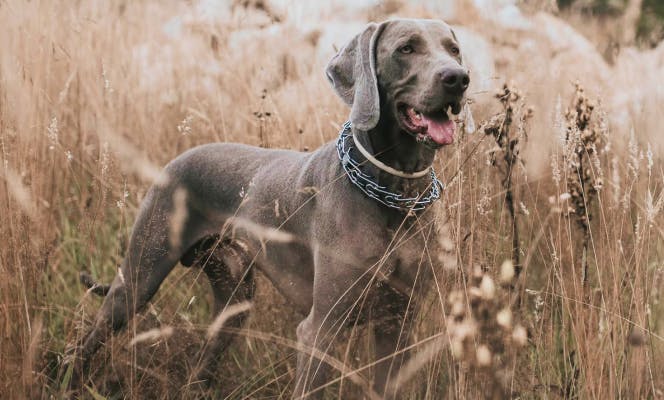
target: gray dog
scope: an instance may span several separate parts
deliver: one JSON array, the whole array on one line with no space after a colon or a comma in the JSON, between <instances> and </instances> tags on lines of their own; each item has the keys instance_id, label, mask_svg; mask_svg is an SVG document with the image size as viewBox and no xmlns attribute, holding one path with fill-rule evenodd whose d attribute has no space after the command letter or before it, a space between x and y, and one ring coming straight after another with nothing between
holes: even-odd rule
<instances>
[{"instance_id":1,"label":"gray dog","mask_svg":"<svg viewBox=\"0 0 664 400\"><path fill-rule=\"evenodd\" d=\"M329 62L326 73L336 93L351 107L350 122L345 124L338 140L327 144L312 153L264 149L238 144L209 144L189 150L165 166L165 179L152 187L143 201L120 272L109 287L94 286L95 291L107 294L91 331L76 348L75 377L81 383L93 354L138 311L145 307L176 263L204 268L214 292L216 314L253 296L252 268L258 268L295 308L307 316L297 327L298 353L294 398L320 398L332 361L326 358L335 338L343 327L372 320L375 331L376 362L373 389L366 389L370 396L395 397L396 385L389 384L405 359L411 318L418 296L411 296L425 290L444 253L454 250L437 239L442 225L428 206L439 197L442 186L431 169L437 149L454 141L455 127L447 112L459 114L469 81L454 32L441 21L400 19L370 25L353 39ZM202 353L197 377L201 382L212 381L215 361L246 318L246 313L235 315L209 338Z\"/></svg>"}]
</instances>

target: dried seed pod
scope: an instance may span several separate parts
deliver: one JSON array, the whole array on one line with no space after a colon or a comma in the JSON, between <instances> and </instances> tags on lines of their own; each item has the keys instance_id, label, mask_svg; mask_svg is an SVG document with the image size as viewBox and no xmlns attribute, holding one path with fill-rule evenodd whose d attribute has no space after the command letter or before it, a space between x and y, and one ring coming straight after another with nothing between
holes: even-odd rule
<instances>
[{"instance_id":1,"label":"dried seed pod","mask_svg":"<svg viewBox=\"0 0 664 400\"><path fill-rule=\"evenodd\" d=\"M455 302L452 306L450 314L454 317L456 318L460 318L464 316L465 312L465 307L463 303L459 302Z\"/></svg>"},{"instance_id":2,"label":"dried seed pod","mask_svg":"<svg viewBox=\"0 0 664 400\"><path fill-rule=\"evenodd\" d=\"M464 348L463 343L461 340L455 339L451 341L450 346L451 353L453 357L457 359L461 359L463 357L464 353Z\"/></svg>"},{"instance_id":3,"label":"dried seed pod","mask_svg":"<svg viewBox=\"0 0 664 400\"><path fill-rule=\"evenodd\" d=\"M447 301L451 305L458 302L463 302L463 293L458 290L454 290L449 293Z\"/></svg>"},{"instance_id":4,"label":"dried seed pod","mask_svg":"<svg viewBox=\"0 0 664 400\"><path fill-rule=\"evenodd\" d=\"M513 264L511 260L505 260L502 264L500 270L500 280L501 284L506 285L511 284L514 278L515 274L515 269Z\"/></svg>"},{"instance_id":5,"label":"dried seed pod","mask_svg":"<svg viewBox=\"0 0 664 400\"><path fill-rule=\"evenodd\" d=\"M526 329L522 326L520 325L516 325L512 333L512 339L514 343L520 346L525 346L527 343L528 337Z\"/></svg>"},{"instance_id":6,"label":"dried seed pod","mask_svg":"<svg viewBox=\"0 0 664 400\"><path fill-rule=\"evenodd\" d=\"M481 266L477 265L473 267L472 276L474 282L479 283L483 277L484 275L484 273Z\"/></svg>"},{"instance_id":7,"label":"dried seed pod","mask_svg":"<svg viewBox=\"0 0 664 400\"><path fill-rule=\"evenodd\" d=\"M483 296L481 289L477 287L471 287L468 291L468 293L470 301L470 305L474 307L478 305L481 300Z\"/></svg>"},{"instance_id":8,"label":"dried seed pod","mask_svg":"<svg viewBox=\"0 0 664 400\"><path fill-rule=\"evenodd\" d=\"M497 313L496 318L498 325L505 329L510 329L512 326L512 313L510 309L508 308L504 308Z\"/></svg>"},{"instance_id":9,"label":"dried seed pod","mask_svg":"<svg viewBox=\"0 0 664 400\"><path fill-rule=\"evenodd\" d=\"M494 298L496 289L493 280L486 274L482 279L480 284L481 296L483 299L490 300Z\"/></svg>"},{"instance_id":10,"label":"dried seed pod","mask_svg":"<svg viewBox=\"0 0 664 400\"><path fill-rule=\"evenodd\" d=\"M487 345L483 344L477 347L476 354L476 358L478 366L483 367L487 367L491 365L492 361L492 355Z\"/></svg>"}]
</instances>

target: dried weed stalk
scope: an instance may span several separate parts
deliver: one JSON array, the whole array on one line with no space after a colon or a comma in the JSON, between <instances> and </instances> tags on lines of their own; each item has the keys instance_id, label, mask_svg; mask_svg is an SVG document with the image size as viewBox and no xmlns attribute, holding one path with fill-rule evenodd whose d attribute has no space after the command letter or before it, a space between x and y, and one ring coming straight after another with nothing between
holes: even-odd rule
<instances>
[{"instance_id":1,"label":"dried weed stalk","mask_svg":"<svg viewBox=\"0 0 664 400\"><path fill-rule=\"evenodd\" d=\"M259 134L260 142L260 146L264 148L271 148L270 143L268 135L268 125L269 121L272 116L272 112L266 111L266 105L268 93L266 88L261 91L260 102L260 110L253 113L258 122Z\"/></svg>"},{"instance_id":2,"label":"dried weed stalk","mask_svg":"<svg viewBox=\"0 0 664 400\"><path fill-rule=\"evenodd\" d=\"M447 317L447 327L452 354L460 363L462 368L477 373L485 399L502 399L511 397L514 367L518 349L526 345L528 340L527 330L515 321L510 304L510 289L516 276L513 263L507 259L500 268L499 285L478 266L473 272L467 292L458 290L451 292L448 299L450 313Z\"/></svg>"},{"instance_id":3,"label":"dried weed stalk","mask_svg":"<svg viewBox=\"0 0 664 400\"><path fill-rule=\"evenodd\" d=\"M563 157L566 170L566 183L569 202L565 214L574 220L582 236L580 249L574 259L581 260L582 272L582 281L585 286L588 281L588 264L587 253L590 240L590 224L592 217L591 207L597 200L597 196L603 185L601 165L598 155L598 149L606 142L600 126L593 113L596 107L594 103L588 99L582 86L577 82L575 86L575 94L571 105L565 113L565 120L566 128L565 132Z\"/></svg>"},{"instance_id":4,"label":"dried weed stalk","mask_svg":"<svg viewBox=\"0 0 664 400\"><path fill-rule=\"evenodd\" d=\"M520 243L517 216L515 206L515 191L513 183L514 167L519 163L523 164L520 154L521 147L527 139L526 124L533 114L533 109L526 106L520 93L508 84L504 84L502 90L498 91L495 96L501 103L503 111L485 122L481 128L484 133L493 137L497 146L492 150L490 160L492 165L497 168L502 178L501 182L505 193L505 204L509 212L512 223L512 260L514 264L517 278L522 268L520 261Z\"/></svg>"}]
</instances>

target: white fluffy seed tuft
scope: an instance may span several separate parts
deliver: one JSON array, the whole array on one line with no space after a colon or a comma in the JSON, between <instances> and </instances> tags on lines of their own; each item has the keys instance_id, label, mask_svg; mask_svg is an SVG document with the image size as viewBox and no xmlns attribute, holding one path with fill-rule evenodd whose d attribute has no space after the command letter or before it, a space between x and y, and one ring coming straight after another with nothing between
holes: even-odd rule
<instances>
[{"instance_id":1,"label":"white fluffy seed tuft","mask_svg":"<svg viewBox=\"0 0 664 400\"><path fill-rule=\"evenodd\" d=\"M500 276L499 276L501 284L507 285L511 283L515 276L515 268L511 260L506 260L501 264L500 271Z\"/></svg>"},{"instance_id":2,"label":"white fluffy seed tuft","mask_svg":"<svg viewBox=\"0 0 664 400\"><path fill-rule=\"evenodd\" d=\"M488 347L488 346L483 344L478 347L476 351L476 356L477 364L481 367L487 367L491 365L492 360L492 356L491 352Z\"/></svg>"}]
</instances>

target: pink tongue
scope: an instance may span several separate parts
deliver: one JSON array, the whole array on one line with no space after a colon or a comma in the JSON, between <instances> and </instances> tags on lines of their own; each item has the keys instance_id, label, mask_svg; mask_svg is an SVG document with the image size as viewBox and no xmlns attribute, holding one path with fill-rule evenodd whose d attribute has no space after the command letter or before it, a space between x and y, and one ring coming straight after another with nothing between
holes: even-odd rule
<instances>
[{"instance_id":1,"label":"pink tongue","mask_svg":"<svg viewBox=\"0 0 664 400\"><path fill-rule=\"evenodd\" d=\"M448 119L442 120L430 119L423 115L423 118L428 124L427 134L431 137L432 140L439 144L447 145L454 143L455 125L454 121Z\"/></svg>"}]
</instances>

